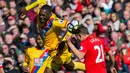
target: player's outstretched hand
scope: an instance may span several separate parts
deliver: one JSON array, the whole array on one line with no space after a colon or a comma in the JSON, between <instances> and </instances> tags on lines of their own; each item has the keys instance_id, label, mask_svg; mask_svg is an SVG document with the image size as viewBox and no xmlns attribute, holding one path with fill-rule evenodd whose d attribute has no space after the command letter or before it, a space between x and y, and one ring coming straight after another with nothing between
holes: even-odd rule
<instances>
[{"instance_id":1,"label":"player's outstretched hand","mask_svg":"<svg viewBox=\"0 0 130 73\"><path fill-rule=\"evenodd\" d=\"M24 66L23 69L23 71L29 73L30 71L30 70L29 66Z\"/></svg>"},{"instance_id":2,"label":"player's outstretched hand","mask_svg":"<svg viewBox=\"0 0 130 73\"><path fill-rule=\"evenodd\" d=\"M116 67L110 67L111 73L117 73L116 69L114 68Z\"/></svg>"}]
</instances>

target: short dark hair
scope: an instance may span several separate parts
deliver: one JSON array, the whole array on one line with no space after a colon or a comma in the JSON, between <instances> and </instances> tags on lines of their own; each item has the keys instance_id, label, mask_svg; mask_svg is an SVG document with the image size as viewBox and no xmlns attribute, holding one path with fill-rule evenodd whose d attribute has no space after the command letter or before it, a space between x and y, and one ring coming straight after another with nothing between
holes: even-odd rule
<instances>
[{"instance_id":1,"label":"short dark hair","mask_svg":"<svg viewBox=\"0 0 130 73\"><path fill-rule=\"evenodd\" d=\"M88 29L88 28L82 25L80 25L77 30L74 30L74 34L80 34L84 35L89 34Z\"/></svg>"},{"instance_id":2,"label":"short dark hair","mask_svg":"<svg viewBox=\"0 0 130 73\"><path fill-rule=\"evenodd\" d=\"M6 65L10 64L12 65L11 61L7 60L5 60L3 64L4 66L8 66Z\"/></svg>"},{"instance_id":3,"label":"short dark hair","mask_svg":"<svg viewBox=\"0 0 130 73\"><path fill-rule=\"evenodd\" d=\"M22 27L23 28L28 28L29 30L29 27L25 24L23 22Z\"/></svg>"},{"instance_id":4,"label":"short dark hair","mask_svg":"<svg viewBox=\"0 0 130 73\"><path fill-rule=\"evenodd\" d=\"M52 11L52 10L51 6L47 5L44 5L39 9L43 10L47 10L50 14Z\"/></svg>"}]
</instances>

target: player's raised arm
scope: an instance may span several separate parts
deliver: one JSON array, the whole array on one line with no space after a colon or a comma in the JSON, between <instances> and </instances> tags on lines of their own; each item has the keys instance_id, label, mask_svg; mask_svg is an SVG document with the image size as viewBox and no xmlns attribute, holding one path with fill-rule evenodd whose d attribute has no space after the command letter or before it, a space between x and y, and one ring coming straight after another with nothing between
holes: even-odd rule
<instances>
[{"instance_id":1,"label":"player's raised arm","mask_svg":"<svg viewBox=\"0 0 130 73\"><path fill-rule=\"evenodd\" d=\"M46 0L36 0L36 1L29 5L25 7L22 7L21 10L22 13L25 13L31 9L32 9L38 6L37 13L38 14L40 10L41 6L45 5L46 4Z\"/></svg>"},{"instance_id":2,"label":"player's raised arm","mask_svg":"<svg viewBox=\"0 0 130 73\"><path fill-rule=\"evenodd\" d=\"M72 51L79 59L83 59L85 55L85 53L81 52L72 44L71 40L71 36L67 36L67 38L66 36L67 42L69 46Z\"/></svg>"},{"instance_id":3,"label":"player's raised arm","mask_svg":"<svg viewBox=\"0 0 130 73\"><path fill-rule=\"evenodd\" d=\"M73 45L70 39L72 38L69 36L67 36L66 40L67 38L67 42L70 48L76 56L80 59L84 58L86 52L87 52L86 48L84 44L81 44L80 52L74 45ZM89 35L87 28L83 27L85 26L80 25L79 27L76 27L72 29L72 33L74 33L76 35L77 39L81 40L82 41L86 39L87 36L88 38L88 33ZM72 24L75 25L78 23L74 21ZM71 27L71 26L70 25L70 27Z\"/></svg>"},{"instance_id":4,"label":"player's raised arm","mask_svg":"<svg viewBox=\"0 0 130 73\"><path fill-rule=\"evenodd\" d=\"M46 0L36 0L36 1L29 5L25 7L26 11L27 11L41 4L43 5L46 4Z\"/></svg>"}]
</instances>

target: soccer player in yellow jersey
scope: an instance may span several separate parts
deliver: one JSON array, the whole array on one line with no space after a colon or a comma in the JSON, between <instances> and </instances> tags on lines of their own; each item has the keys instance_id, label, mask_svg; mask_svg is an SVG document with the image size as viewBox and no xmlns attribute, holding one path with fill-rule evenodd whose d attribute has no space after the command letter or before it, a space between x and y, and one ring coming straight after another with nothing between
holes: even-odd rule
<instances>
[{"instance_id":1,"label":"soccer player in yellow jersey","mask_svg":"<svg viewBox=\"0 0 130 73\"><path fill-rule=\"evenodd\" d=\"M66 28L67 26L68 21L59 19L60 18L57 18L55 14L53 14L50 6L42 4L41 6L37 6L39 7L37 8L41 10L38 10L37 15L38 13L37 20L37 31L41 31L40 32L39 34L41 35L44 42L45 47L44 45L44 47L49 50L50 57L49 58L49 63L47 65L46 71L43 73L51 73L56 72L59 68L60 67L63 65L67 68L72 69L76 69L85 70L85 65L82 63L76 62L72 62L71 58L71 54L68 50L68 47L66 43L62 42L63 44L60 45L61 47L62 45L62 49L60 46L59 48L59 44L60 44L62 40L61 39L60 37L59 39L60 31L62 28ZM27 10L29 7L26 8L26 9ZM46 66L45 64L44 66ZM43 70L44 72L44 69Z\"/></svg>"},{"instance_id":2,"label":"soccer player in yellow jersey","mask_svg":"<svg viewBox=\"0 0 130 73\"><path fill-rule=\"evenodd\" d=\"M24 64L26 64L25 68L24 66L23 69L25 72L34 73L44 73L46 67L43 66L46 66L48 62L45 60L49 58L49 53L48 49L46 49L42 46L44 46L44 44L41 37L40 36L39 34L36 39L37 43L37 46L36 47L32 47L28 48L26 52L26 56Z\"/></svg>"},{"instance_id":3,"label":"soccer player in yellow jersey","mask_svg":"<svg viewBox=\"0 0 130 73\"><path fill-rule=\"evenodd\" d=\"M71 54L68 50L68 47L66 43L62 44L62 47L59 48L58 46L60 45L61 41L59 37L60 33L60 31L62 28L66 28L68 23L68 21L64 20L62 20L58 18L53 14L50 6L49 5L45 5L41 7L40 10L39 14L37 20L38 18L38 31L39 29L41 33L40 33L42 36L44 40L43 40L45 44L45 48L48 48L49 50L50 55L52 58L47 65L46 72L44 73L51 73L56 72L59 68L60 67L63 65L67 68L72 70L73 69L78 69L85 70L85 65L81 63L77 62L72 62L71 58Z\"/></svg>"}]
</instances>

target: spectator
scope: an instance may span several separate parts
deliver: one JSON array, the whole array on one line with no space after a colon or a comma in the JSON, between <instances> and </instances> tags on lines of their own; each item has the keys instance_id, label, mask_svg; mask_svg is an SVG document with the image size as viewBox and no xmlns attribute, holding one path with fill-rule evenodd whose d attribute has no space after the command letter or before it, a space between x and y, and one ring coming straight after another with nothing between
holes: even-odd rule
<instances>
[{"instance_id":1,"label":"spectator","mask_svg":"<svg viewBox=\"0 0 130 73\"><path fill-rule=\"evenodd\" d=\"M69 22L70 18L70 14L66 11L64 11L62 17L64 20L68 20Z\"/></svg>"},{"instance_id":2,"label":"spectator","mask_svg":"<svg viewBox=\"0 0 130 73\"><path fill-rule=\"evenodd\" d=\"M1 47L4 45L4 41L2 36L0 36L0 48L3 48ZM0 49L0 50L1 51L3 50Z\"/></svg>"},{"instance_id":3,"label":"spectator","mask_svg":"<svg viewBox=\"0 0 130 73\"><path fill-rule=\"evenodd\" d=\"M125 33L127 41L129 41L127 43L127 47L130 48L130 30L127 30Z\"/></svg>"},{"instance_id":4,"label":"spectator","mask_svg":"<svg viewBox=\"0 0 130 73\"><path fill-rule=\"evenodd\" d=\"M100 34L106 32L106 31L103 27L103 26L100 21L101 20L95 20L94 23L95 21L94 25L93 34L93 36L98 37L99 37Z\"/></svg>"},{"instance_id":5,"label":"spectator","mask_svg":"<svg viewBox=\"0 0 130 73\"><path fill-rule=\"evenodd\" d=\"M18 16L16 8L10 8L10 15L15 17L16 23L17 25L18 23Z\"/></svg>"},{"instance_id":6,"label":"spectator","mask_svg":"<svg viewBox=\"0 0 130 73\"><path fill-rule=\"evenodd\" d=\"M105 2L101 2L101 4L104 10L107 14L111 12L111 9L113 4L113 0L106 0Z\"/></svg>"},{"instance_id":7,"label":"spectator","mask_svg":"<svg viewBox=\"0 0 130 73\"><path fill-rule=\"evenodd\" d=\"M123 9L124 9L126 4L128 1L129 0L119 0L119 1L121 4Z\"/></svg>"},{"instance_id":8,"label":"spectator","mask_svg":"<svg viewBox=\"0 0 130 73\"><path fill-rule=\"evenodd\" d=\"M27 26L29 28L30 33L32 33L32 34L36 34L36 30L33 29L36 29L36 26L35 23L32 23L28 16L23 19L23 24L25 24L25 26ZM24 25L23 25L24 26ZM24 27L23 27L24 28Z\"/></svg>"},{"instance_id":9,"label":"spectator","mask_svg":"<svg viewBox=\"0 0 130 73\"><path fill-rule=\"evenodd\" d=\"M56 0L51 0L51 4L53 5L51 5L53 9L57 4Z\"/></svg>"},{"instance_id":10,"label":"spectator","mask_svg":"<svg viewBox=\"0 0 130 73\"><path fill-rule=\"evenodd\" d=\"M31 0L24 0L27 6L28 5L31 3Z\"/></svg>"},{"instance_id":11,"label":"spectator","mask_svg":"<svg viewBox=\"0 0 130 73\"><path fill-rule=\"evenodd\" d=\"M119 50L120 45L122 42L119 38L119 36L117 32L113 31L111 34L111 40L116 43L116 44Z\"/></svg>"},{"instance_id":12,"label":"spectator","mask_svg":"<svg viewBox=\"0 0 130 73\"><path fill-rule=\"evenodd\" d=\"M72 19L80 21L82 20L82 15L79 13L75 13L72 17Z\"/></svg>"},{"instance_id":13,"label":"spectator","mask_svg":"<svg viewBox=\"0 0 130 73\"><path fill-rule=\"evenodd\" d=\"M94 11L95 18L94 16L93 19L94 20L101 20L101 14L100 16L101 12L100 8L96 7Z\"/></svg>"},{"instance_id":14,"label":"spectator","mask_svg":"<svg viewBox=\"0 0 130 73\"><path fill-rule=\"evenodd\" d=\"M94 23L92 19L92 16L90 15L86 15L82 20L83 25L87 27L90 34L92 34L92 32L94 28Z\"/></svg>"},{"instance_id":15,"label":"spectator","mask_svg":"<svg viewBox=\"0 0 130 73\"><path fill-rule=\"evenodd\" d=\"M130 20L128 20L127 23L127 30L130 30Z\"/></svg>"},{"instance_id":16,"label":"spectator","mask_svg":"<svg viewBox=\"0 0 130 73\"><path fill-rule=\"evenodd\" d=\"M21 39L19 43L18 44L19 49L23 52L25 52L25 51L28 46L28 38L26 34L22 33L20 36L20 40Z\"/></svg>"},{"instance_id":17,"label":"spectator","mask_svg":"<svg viewBox=\"0 0 130 73\"><path fill-rule=\"evenodd\" d=\"M4 56L6 56L11 55L9 53L9 49L8 45L4 44L2 47L2 52Z\"/></svg>"},{"instance_id":18,"label":"spectator","mask_svg":"<svg viewBox=\"0 0 130 73\"><path fill-rule=\"evenodd\" d=\"M129 49L125 43L124 43L121 45L120 46L123 58L121 59L123 60L122 64L122 68L123 68L122 72L126 72L129 73L129 71L128 67L129 69L128 64L128 58L126 58L130 56L130 52Z\"/></svg>"},{"instance_id":19,"label":"spectator","mask_svg":"<svg viewBox=\"0 0 130 73\"><path fill-rule=\"evenodd\" d=\"M107 14L103 11L101 13L101 22L103 26L107 25L107 24L109 21Z\"/></svg>"},{"instance_id":20,"label":"spectator","mask_svg":"<svg viewBox=\"0 0 130 73\"><path fill-rule=\"evenodd\" d=\"M36 20L37 13L36 15L37 11L37 6L36 8L32 9L27 12L27 15L31 21L31 23L37 23L35 22Z\"/></svg>"},{"instance_id":21,"label":"spectator","mask_svg":"<svg viewBox=\"0 0 130 73\"><path fill-rule=\"evenodd\" d=\"M128 2L127 4L126 2L125 9L126 10L130 11L130 2Z\"/></svg>"},{"instance_id":22,"label":"spectator","mask_svg":"<svg viewBox=\"0 0 130 73\"><path fill-rule=\"evenodd\" d=\"M63 12L62 8L58 5L54 7L54 12L60 19L61 17L61 15Z\"/></svg>"},{"instance_id":23,"label":"spectator","mask_svg":"<svg viewBox=\"0 0 130 73\"><path fill-rule=\"evenodd\" d=\"M29 42L31 46L32 47L36 47L37 45L35 37L31 36L33 37L29 37Z\"/></svg>"},{"instance_id":24,"label":"spectator","mask_svg":"<svg viewBox=\"0 0 130 73\"><path fill-rule=\"evenodd\" d=\"M120 21L123 22L126 24L127 24L127 22L130 18L129 14L130 16L130 12L126 10L123 12L123 19Z\"/></svg>"},{"instance_id":25,"label":"spectator","mask_svg":"<svg viewBox=\"0 0 130 73\"><path fill-rule=\"evenodd\" d=\"M25 73L23 70L23 66L22 66L25 60L25 55L26 54L22 53L18 55L18 62L17 66L18 64L18 68L20 72L21 73Z\"/></svg>"},{"instance_id":26,"label":"spectator","mask_svg":"<svg viewBox=\"0 0 130 73\"><path fill-rule=\"evenodd\" d=\"M13 39L14 39L12 35L13 34L6 34L5 37L5 43L9 46L13 43Z\"/></svg>"},{"instance_id":27,"label":"spectator","mask_svg":"<svg viewBox=\"0 0 130 73\"><path fill-rule=\"evenodd\" d=\"M1 7L0 10L0 16L3 16L3 11Z\"/></svg>"},{"instance_id":28,"label":"spectator","mask_svg":"<svg viewBox=\"0 0 130 73\"><path fill-rule=\"evenodd\" d=\"M120 19L120 21L123 16L123 11L124 11L122 7L120 2L116 2L114 5L115 13L116 11L119 16Z\"/></svg>"},{"instance_id":29,"label":"spectator","mask_svg":"<svg viewBox=\"0 0 130 73\"><path fill-rule=\"evenodd\" d=\"M8 60L5 60L4 62L4 66L8 69L10 70L6 73L21 73L16 69L15 68L12 63Z\"/></svg>"},{"instance_id":30,"label":"spectator","mask_svg":"<svg viewBox=\"0 0 130 73\"><path fill-rule=\"evenodd\" d=\"M88 11L87 7L83 7L82 10L82 12L81 12L83 19L85 16L88 12Z\"/></svg>"},{"instance_id":31,"label":"spectator","mask_svg":"<svg viewBox=\"0 0 130 73\"><path fill-rule=\"evenodd\" d=\"M113 24L114 29L115 31L119 31L119 27L120 23L119 17L117 13L111 13L110 18Z\"/></svg>"},{"instance_id":32,"label":"spectator","mask_svg":"<svg viewBox=\"0 0 130 73\"><path fill-rule=\"evenodd\" d=\"M10 0L9 3L9 7L12 8L16 8L16 4L15 0Z\"/></svg>"},{"instance_id":33,"label":"spectator","mask_svg":"<svg viewBox=\"0 0 130 73\"><path fill-rule=\"evenodd\" d=\"M20 31L19 33L18 27L14 28L13 28L11 32L12 32L12 37L13 35L14 40L18 38L20 35Z\"/></svg>"},{"instance_id":34,"label":"spectator","mask_svg":"<svg viewBox=\"0 0 130 73\"><path fill-rule=\"evenodd\" d=\"M71 9L71 7L67 5L64 10L66 12L71 15L74 13L75 13L75 11Z\"/></svg>"},{"instance_id":35,"label":"spectator","mask_svg":"<svg viewBox=\"0 0 130 73\"><path fill-rule=\"evenodd\" d=\"M125 23L120 23L119 32L120 30L119 34L120 32L120 38L123 43L124 41L125 43L126 39L125 37L126 37L125 33L126 29L126 27Z\"/></svg>"},{"instance_id":36,"label":"spectator","mask_svg":"<svg viewBox=\"0 0 130 73\"><path fill-rule=\"evenodd\" d=\"M2 16L5 23L7 24L8 22L9 10L7 7L4 7L3 10L3 16Z\"/></svg>"},{"instance_id":37,"label":"spectator","mask_svg":"<svg viewBox=\"0 0 130 73\"><path fill-rule=\"evenodd\" d=\"M92 4L89 4L88 7L87 5L88 13L92 15L93 18L94 14L94 11L95 7L94 9L94 4L90 3Z\"/></svg>"},{"instance_id":38,"label":"spectator","mask_svg":"<svg viewBox=\"0 0 130 73\"><path fill-rule=\"evenodd\" d=\"M64 0L57 0L57 3L61 8L64 4L65 6L64 1Z\"/></svg>"},{"instance_id":39,"label":"spectator","mask_svg":"<svg viewBox=\"0 0 130 73\"><path fill-rule=\"evenodd\" d=\"M70 3L70 8L71 6L72 10L76 10L78 5L78 0L72 0L72 3Z\"/></svg>"},{"instance_id":40,"label":"spectator","mask_svg":"<svg viewBox=\"0 0 130 73\"><path fill-rule=\"evenodd\" d=\"M120 23L120 27L119 28L121 32L125 32L126 28L126 27L125 23Z\"/></svg>"},{"instance_id":41,"label":"spectator","mask_svg":"<svg viewBox=\"0 0 130 73\"><path fill-rule=\"evenodd\" d=\"M16 25L16 21L14 16L9 16L8 19L8 24L10 25L7 25L7 30L8 28L7 32L8 32L12 29L11 26Z\"/></svg>"},{"instance_id":42,"label":"spectator","mask_svg":"<svg viewBox=\"0 0 130 73\"><path fill-rule=\"evenodd\" d=\"M6 4L5 0L0 0L0 7L5 8L3 7L7 7L7 2Z\"/></svg>"},{"instance_id":43,"label":"spectator","mask_svg":"<svg viewBox=\"0 0 130 73\"><path fill-rule=\"evenodd\" d=\"M1 36L6 27L6 25L1 16L0 19L0 34Z\"/></svg>"},{"instance_id":44,"label":"spectator","mask_svg":"<svg viewBox=\"0 0 130 73\"><path fill-rule=\"evenodd\" d=\"M29 37L33 35L35 36L35 34L30 31L28 26L24 25L26 26L23 26L22 31L23 34L27 35L27 37Z\"/></svg>"}]
</instances>

